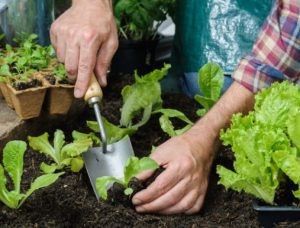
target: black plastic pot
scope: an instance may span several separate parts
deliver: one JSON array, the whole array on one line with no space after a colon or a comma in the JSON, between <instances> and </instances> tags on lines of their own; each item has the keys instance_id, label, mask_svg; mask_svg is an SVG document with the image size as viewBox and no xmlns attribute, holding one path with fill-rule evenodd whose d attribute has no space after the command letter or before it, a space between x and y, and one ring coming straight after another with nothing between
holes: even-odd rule
<instances>
[{"instance_id":1,"label":"black plastic pot","mask_svg":"<svg viewBox=\"0 0 300 228\"><path fill-rule=\"evenodd\" d=\"M115 76L119 75L128 74L132 74L136 69L139 74L144 74L149 72L154 69L155 55L155 51L159 40L158 39L147 41L139 41L119 39L119 47L112 61L111 68L111 75Z\"/></svg>"},{"instance_id":2,"label":"black plastic pot","mask_svg":"<svg viewBox=\"0 0 300 228\"><path fill-rule=\"evenodd\" d=\"M275 223L286 221L300 221L300 209L299 207L285 206L275 206L259 205L258 203L254 203L253 206L254 210L258 213L258 219L261 225L266 228L270 227L274 227Z\"/></svg>"}]
</instances>

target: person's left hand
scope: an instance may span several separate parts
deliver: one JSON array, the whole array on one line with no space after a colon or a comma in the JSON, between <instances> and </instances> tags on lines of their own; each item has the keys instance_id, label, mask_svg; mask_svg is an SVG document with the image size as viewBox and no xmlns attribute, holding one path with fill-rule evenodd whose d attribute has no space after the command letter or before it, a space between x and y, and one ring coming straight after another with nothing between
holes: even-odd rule
<instances>
[{"instance_id":1,"label":"person's left hand","mask_svg":"<svg viewBox=\"0 0 300 228\"><path fill-rule=\"evenodd\" d=\"M165 169L146 189L136 194L133 198L133 203L136 207L137 212L144 213L175 214L181 213L190 214L198 212L201 208L203 204L208 184L208 180L214 152L215 144L214 140L206 134L202 134L195 130L192 129L181 136L172 138L160 146L151 154L151 158L155 160L159 165ZM145 172L138 176L139 180L144 180L151 176L154 172Z\"/></svg>"}]
</instances>

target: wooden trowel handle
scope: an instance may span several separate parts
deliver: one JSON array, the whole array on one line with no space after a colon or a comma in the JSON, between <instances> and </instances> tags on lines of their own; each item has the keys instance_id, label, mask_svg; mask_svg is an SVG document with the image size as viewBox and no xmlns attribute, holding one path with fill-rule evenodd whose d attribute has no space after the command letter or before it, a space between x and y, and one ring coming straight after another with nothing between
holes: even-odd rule
<instances>
[{"instance_id":1,"label":"wooden trowel handle","mask_svg":"<svg viewBox=\"0 0 300 228\"><path fill-rule=\"evenodd\" d=\"M93 73L87 90L84 97L84 99L87 103L91 98L96 97L100 97L98 98L102 99L103 95L102 89L101 88L94 74L95 73Z\"/></svg>"}]
</instances>

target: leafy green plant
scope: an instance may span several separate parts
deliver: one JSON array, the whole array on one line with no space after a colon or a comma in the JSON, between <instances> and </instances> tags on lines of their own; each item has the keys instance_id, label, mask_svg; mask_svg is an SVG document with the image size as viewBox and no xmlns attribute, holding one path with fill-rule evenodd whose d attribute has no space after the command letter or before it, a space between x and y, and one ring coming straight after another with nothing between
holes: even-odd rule
<instances>
[{"instance_id":1,"label":"leafy green plant","mask_svg":"<svg viewBox=\"0 0 300 228\"><path fill-rule=\"evenodd\" d=\"M127 162L125 167L124 168L124 177L122 178L117 178L110 176L104 176L96 179L96 185L97 191L100 197L105 200L107 199L107 195L108 187L112 184L116 182L124 186L125 187L124 194L126 195L130 195L133 193L133 189L128 186L129 183L131 179L143 171L148 170L154 170L158 168L159 167L157 163L149 157L145 157L140 159L136 157L130 157Z\"/></svg>"},{"instance_id":2,"label":"leafy green plant","mask_svg":"<svg viewBox=\"0 0 300 228\"><path fill-rule=\"evenodd\" d=\"M60 130L56 130L55 134L54 132L53 147L50 143L48 138L49 136L47 132L37 137L28 136L29 145L35 150L50 157L55 163L48 165L46 163L42 163L40 167L43 172L48 173L52 173L56 170L60 170L66 167L71 169L71 171L75 172L79 172L83 167L84 163L82 158L80 155L91 147L93 143L91 139L87 138L75 140L72 143L66 144L65 137L64 133Z\"/></svg>"},{"instance_id":3,"label":"leafy green plant","mask_svg":"<svg viewBox=\"0 0 300 228\"><path fill-rule=\"evenodd\" d=\"M6 83L10 82L16 89L20 90L41 85L37 80L32 78L32 75L37 72L48 68L54 58L54 49L51 47L53 46L43 47L37 44L37 35L35 34L27 35L23 34L19 34L19 37L14 40L18 45L18 47L14 48L10 45L6 45L4 50L1 51L0 60L1 65L0 68L0 73L1 81ZM31 85L26 86L23 82L28 83Z\"/></svg>"},{"instance_id":4,"label":"leafy green plant","mask_svg":"<svg viewBox=\"0 0 300 228\"><path fill-rule=\"evenodd\" d=\"M160 125L163 131L169 135L171 137L177 136L182 134L192 127L193 126L193 122L188 119L185 114L177 110L173 109L161 109L154 111L153 114L160 113L162 114L160 118L159 119ZM172 119L175 118L179 119L188 125L180 129L175 130L174 126L171 121L171 117Z\"/></svg>"},{"instance_id":5,"label":"leafy green plant","mask_svg":"<svg viewBox=\"0 0 300 228\"><path fill-rule=\"evenodd\" d=\"M225 186L226 189L230 188L239 192L244 191L257 197L268 203L273 203L275 194L281 182L288 178L295 184L299 186L299 190L293 192L294 196L300 199L300 146L299 148L300 136L299 132L300 126L300 89L298 85L291 84L285 81L281 83L275 83L268 89L266 89L256 95L255 99L256 101L254 111L243 117L241 114L235 114L232 119L230 128L221 132L221 138L223 141L224 145L231 145L235 158L233 166L233 171L222 166L217 166L217 172L220 177L219 183Z\"/></svg>"},{"instance_id":6,"label":"leafy green plant","mask_svg":"<svg viewBox=\"0 0 300 228\"><path fill-rule=\"evenodd\" d=\"M173 14L175 7L175 0L114 0L113 3L114 10L117 27L119 32L119 36L126 39L139 40L145 40L154 39L156 36L158 28L162 22L166 19L167 14Z\"/></svg>"},{"instance_id":7,"label":"leafy green plant","mask_svg":"<svg viewBox=\"0 0 300 228\"><path fill-rule=\"evenodd\" d=\"M202 116L206 114L211 107L217 102L221 95L221 90L223 86L224 82L224 74L221 68L218 64L212 63L206 63L199 71L198 78L198 82L200 89L204 96L198 95L194 97L197 102L203 106L204 107L196 111L198 116Z\"/></svg>"},{"instance_id":8,"label":"leafy green plant","mask_svg":"<svg viewBox=\"0 0 300 228\"><path fill-rule=\"evenodd\" d=\"M23 164L24 154L27 148L27 144L22 141L12 141L7 143L3 151L3 167L0 163L0 201L10 208L15 209L19 208L32 193L37 190L48 186L54 183L63 172L54 174L46 174L39 177L34 180L31 185L29 190L25 193L21 193L21 182L23 171ZM12 181L14 187L12 191L9 191L6 186L7 180L4 172L7 172Z\"/></svg>"},{"instance_id":9,"label":"leafy green plant","mask_svg":"<svg viewBox=\"0 0 300 228\"><path fill-rule=\"evenodd\" d=\"M166 64L163 68L159 70L155 70L149 73L142 77L138 76L135 72L135 83L132 85L128 85L123 88L122 93L123 101L123 105L121 109L121 118L120 122L121 126L137 128L145 124L149 119L151 115L152 111L161 108L162 104L161 93L161 88L159 82L167 73L168 69L170 68L170 64ZM142 112L142 116L141 120L134 124L133 122Z\"/></svg>"}]
</instances>

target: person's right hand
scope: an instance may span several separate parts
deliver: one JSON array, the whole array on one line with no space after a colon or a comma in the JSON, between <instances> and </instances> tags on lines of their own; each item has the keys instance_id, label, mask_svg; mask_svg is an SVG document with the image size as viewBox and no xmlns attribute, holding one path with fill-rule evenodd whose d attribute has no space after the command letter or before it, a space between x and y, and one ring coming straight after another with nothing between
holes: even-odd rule
<instances>
[{"instance_id":1,"label":"person's right hand","mask_svg":"<svg viewBox=\"0 0 300 228\"><path fill-rule=\"evenodd\" d=\"M112 58L118 46L118 40L116 27L112 10L112 5L111 0L102 0L98 1L86 0L73 0L73 5L52 24L50 34L52 44L56 51L58 59L60 62L64 63L70 80L76 80L74 95L79 98L85 95L92 73L94 72L101 86L106 86L107 82L106 75Z\"/></svg>"}]
</instances>

